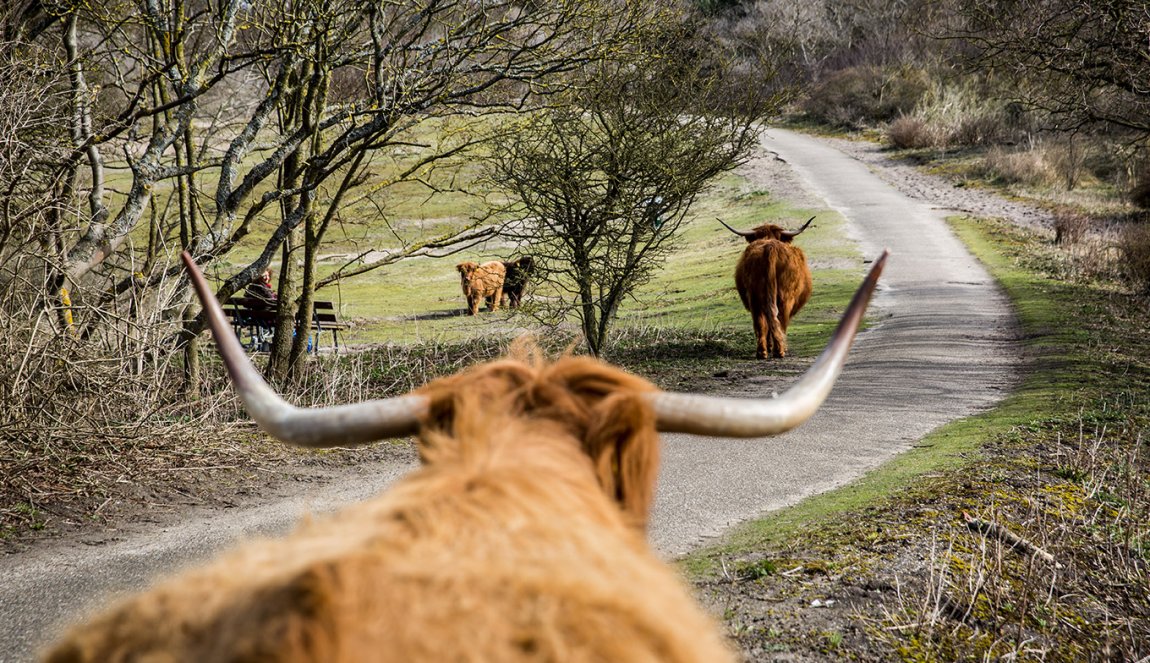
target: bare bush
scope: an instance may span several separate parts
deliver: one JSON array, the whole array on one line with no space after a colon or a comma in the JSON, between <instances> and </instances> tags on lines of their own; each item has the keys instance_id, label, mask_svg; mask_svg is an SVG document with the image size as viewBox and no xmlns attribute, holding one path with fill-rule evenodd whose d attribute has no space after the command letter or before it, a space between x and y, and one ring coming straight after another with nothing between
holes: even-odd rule
<instances>
[{"instance_id":1,"label":"bare bush","mask_svg":"<svg viewBox=\"0 0 1150 663\"><path fill-rule=\"evenodd\" d=\"M936 142L935 136L923 118L912 116L902 116L891 123L886 132L887 139L895 148L904 149L920 149L934 146Z\"/></svg>"},{"instance_id":2,"label":"bare bush","mask_svg":"<svg viewBox=\"0 0 1150 663\"><path fill-rule=\"evenodd\" d=\"M993 145L1009 139L1009 129L1002 115L994 112L983 112L959 117L946 134L946 143L950 146L972 146Z\"/></svg>"},{"instance_id":3,"label":"bare bush","mask_svg":"<svg viewBox=\"0 0 1150 663\"><path fill-rule=\"evenodd\" d=\"M1082 241L1091 224L1090 217L1076 210L1070 209L1059 209L1054 212L1055 243L1060 245L1067 244L1076 244Z\"/></svg>"},{"instance_id":4,"label":"bare bush","mask_svg":"<svg viewBox=\"0 0 1150 663\"><path fill-rule=\"evenodd\" d=\"M1119 233L1119 247L1122 257L1122 266L1127 277L1145 291L1150 292L1150 224L1143 223L1139 224L1128 224Z\"/></svg>"},{"instance_id":5,"label":"bare bush","mask_svg":"<svg viewBox=\"0 0 1150 663\"><path fill-rule=\"evenodd\" d=\"M1067 139L1054 142L1046 148L1046 159L1058 179L1058 184L1068 191L1072 190L1078 186L1084 174L1084 161L1086 150L1072 139Z\"/></svg>"}]
</instances>

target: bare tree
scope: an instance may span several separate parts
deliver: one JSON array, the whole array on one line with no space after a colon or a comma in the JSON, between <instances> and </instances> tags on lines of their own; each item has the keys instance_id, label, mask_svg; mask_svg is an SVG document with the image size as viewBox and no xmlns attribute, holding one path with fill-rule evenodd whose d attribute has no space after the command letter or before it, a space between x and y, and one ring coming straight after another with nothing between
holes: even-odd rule
<instances>
[{"instance_id":1,"label":"bare tree","mask_svg":"<svg viewBox=\"0 0 1150 663\"><path fill-rule=\"evenodd\" d=\"M651 277L674 248L677 233L695 199L717 175L738 165L747 157L758 136L757 121L776 110L781 98L732 99L723 84L721 63L699 57L700 43L692 41L693 27L664 16L651 24L660 28L647 36L649 59L639 63L607 63L593 71L574 103L537 114L496 149L491 177L515 200L508 212L515 219L508 234L531 247L543 278L561 295L552 312L561 315L572 308L579 319L588 350L598 356L606 351L610 327L623 300Z\"/></svg>"},{"instance_id":2,"label":"bare tree","mask_svg":"<svg viewBox=\"0 0 1150 663\"><path fill-rule=\"evenodd\" d=\"M54 91L67 98L66 153L54 162L46 193L54 202L53 254L42 261L45 303L62 310L65 295L87 313L76 318L77 332L86 337L122 333L121 316L105 313L131 300L164 311L183 310L182 332L175 337L177 347L192 344L204 322L191 307L173 258L176 250L189 249L199 262L209 266L240 248L254 257L238 268L214 269L222 300L241 290L279 256L281 263L281 322L268 371L275 377L286 376L303 355L314 288L453 242L453 235L404 235L370 253L385 259L350 265L321 280L314 269L328 230L341 225L348 197L369 195L385 210L388 190L401 182L433 182L427 173L438 164L464 154L487 138L477 117L516 110L564 88L568 73L616 48L638 15L629 2L564 0L537 5L509 0L412 0L407 2L292 0L252 3L241 0L127 0L103 5L50 6L28 1L5 16L5 34L30 35L67 75ZM384 175L375 175L380 156L400 152L407 156ZM478 220L457 233L460 241L474 240L483 231ZM195 383L193 346L185 353L189 383Z\"/></svg>"},{"instance_id":3,"label":"bare tree","mask_svg":"<svg viewBox=\"0 0 1150 663\"><path fill-rule=\"evenodd\" d=\"M974 65L998 73L1008 73L1016 83L1014 89L1024 101L1047 112L1059 129L1074 131L1097 123L1130 131L1145 140L1150 134L1150 59L1147 55L1147 36L1150 32L1150 14L1145 3L1114 0L964 0L958 4L965 24L955 29L952 36L962 38L975 46Z\"/></svg>"}]
</instances>

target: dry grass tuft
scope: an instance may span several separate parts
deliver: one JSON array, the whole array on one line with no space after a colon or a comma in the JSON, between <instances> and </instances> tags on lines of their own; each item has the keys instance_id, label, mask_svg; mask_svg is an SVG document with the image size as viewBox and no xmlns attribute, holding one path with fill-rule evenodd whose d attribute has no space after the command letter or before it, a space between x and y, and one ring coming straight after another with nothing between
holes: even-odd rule
<instances>
[{"instance_id":1,"label":"dry grass tuft","mask_svg":"<svg viewBox=\"0 0 1150 663\"><path fill-rule=\"evenodd\" d=\"M895 120L887 129L886 136L892 146L899 149L920 149L935 146L937 139L924 119L916 116L902 116Z\"/></svg>"},{"instance_id":2,"label":"dry grass tuft","mask_svg":"<svg viewBox=\"0 0 1150 663\"><path fill-rule=\"evenodd\" d=\"M1150 224L1144 223L1136 224L1132 223L1126 225L1119 233L1119 247L1122 257L1122 267L1127 277L1145 292L1150 292Z\"/></svg>"},{"instance_id":3,"label":"dry grass tuft","mask_svg":"<svg viewBox=\"0 0 1150 663\"><path fill-rule=\"evenodd\" d=\"M1086 214L1073 209L1063 208L1054 211L1055 244L1064 245L1081 243L1091 225L1091 220Z\"/></svg>"}]
</instances>

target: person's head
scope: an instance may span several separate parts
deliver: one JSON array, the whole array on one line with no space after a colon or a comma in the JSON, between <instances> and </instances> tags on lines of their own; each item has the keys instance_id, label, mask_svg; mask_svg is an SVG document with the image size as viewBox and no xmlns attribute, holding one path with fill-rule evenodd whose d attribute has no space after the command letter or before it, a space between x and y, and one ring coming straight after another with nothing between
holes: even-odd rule
<instances>
[{"instance_id":1,"label":"person's head","mask_svg":"<svg viewBox=\"0 0 1150 663\"><path fill-rule=\"evenodd\" d=\"M270 268L264 270L260 278L260 282L270 286L272 279L272 271Z\"/></svg>"}]
</instances>

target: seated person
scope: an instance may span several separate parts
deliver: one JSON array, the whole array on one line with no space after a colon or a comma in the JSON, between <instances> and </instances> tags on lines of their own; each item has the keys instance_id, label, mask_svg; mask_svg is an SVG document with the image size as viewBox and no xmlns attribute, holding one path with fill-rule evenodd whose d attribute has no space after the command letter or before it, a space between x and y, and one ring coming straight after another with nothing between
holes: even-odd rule
<instances>
[{"instance_id":1,"label":"seated person","mask_svg":"<svg viewBox=\"0 0 1150 663\"><path fill-rule=\"evenodd\" d=\"M278 296L271 286L272 273L270 269L266 269L257 280L247 286L245 293L249 299L248 304L249 308L262 314L274 312ZM267 315L259 315L252 319L253 324L252 341L257 351L269 351L274 330Z\"/></svg>"},{"instance_id":2,"label":"seated person","mask_svg":"<svg viewBox=\"0 0 1150 663\"><path fill-rule=\"evenodd\" d=\"M274 308L277 300L277 293L271 288L272 271L266 268L259 278L254 282L248 285L245 295L257 301L255 303L261 304L268 308Z\"/></svg>"}]
</instances>

